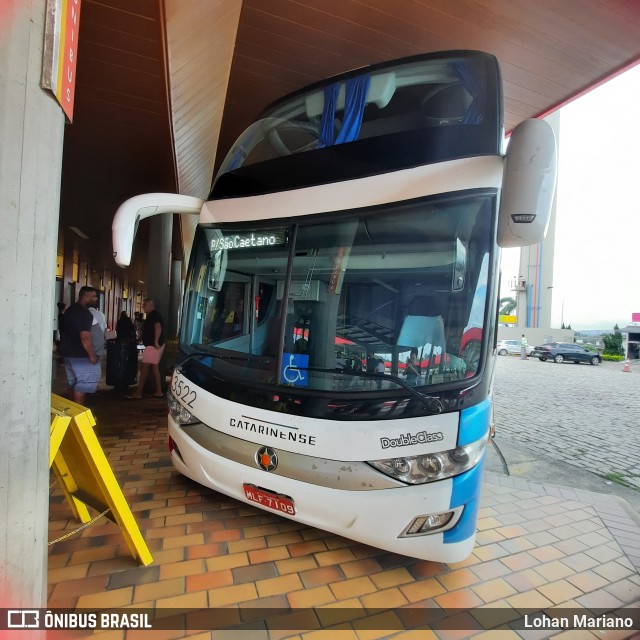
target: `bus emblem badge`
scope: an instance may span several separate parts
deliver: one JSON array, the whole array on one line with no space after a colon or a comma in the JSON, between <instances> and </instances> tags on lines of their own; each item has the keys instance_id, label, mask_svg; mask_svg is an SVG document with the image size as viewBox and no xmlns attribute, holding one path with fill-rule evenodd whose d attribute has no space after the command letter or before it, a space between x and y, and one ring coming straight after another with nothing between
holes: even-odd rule
<instances>
[{"instance_id":1,"label":"bus emblem badge","mask_svg":"<svg viewBox=\"0 0 640 640\"><path fill-rule=\"evenodd\" d=\"M278 458L276 452L272 449L266 446L261 448L256 452L255 459L258 467L265 471L270 472L276 469L278 464Z\"/></svg>"}]
</instances>

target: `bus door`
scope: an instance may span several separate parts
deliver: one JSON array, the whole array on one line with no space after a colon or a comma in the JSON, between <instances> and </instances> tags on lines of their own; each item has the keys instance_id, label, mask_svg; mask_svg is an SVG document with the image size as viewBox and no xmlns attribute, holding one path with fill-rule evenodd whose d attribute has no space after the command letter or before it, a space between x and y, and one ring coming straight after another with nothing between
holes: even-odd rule
<instances>
[{"instance_id":1,"label":"bus door","mask_svg":"<svg viewBox=\"0 0 640 640\"><path fill-rule=\"evenodd\" d=\"M273 279L259 275L253 276L251 294L249 302L250 308L249 318L250 334L250 347L249 352L252 354L273 357L277 355L278 334L280 325L280 306L276 300L277 282Z\"/></svg>"}]
</instances>

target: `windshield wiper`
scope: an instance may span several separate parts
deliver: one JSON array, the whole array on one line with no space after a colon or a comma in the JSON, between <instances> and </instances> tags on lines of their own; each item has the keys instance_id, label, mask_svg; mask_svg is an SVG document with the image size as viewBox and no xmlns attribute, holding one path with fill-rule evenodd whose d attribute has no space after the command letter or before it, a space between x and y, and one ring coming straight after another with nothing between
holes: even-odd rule
<instances>
[{"instance_id":1,"label":"windshield wiper","mask_svg":"<svg viewBox=\"0 0 640 640\"><path fill-rule=\"evenodd\" d=\"M431 413L438 414L443 411L443 406L441 401L435 397L425 395L396 376L388 374L371 373L363 371L353 371L336 368L335 369L311 367L306 368L294 367L290 368L294 370L319 372L344 375L347 376L361 376L367 378L379 380L391 380L406 390L426 408ZM197 351L191 353L181 362L177 365L179 369L192 358L213 358L225 360L238 360L249 361L249 356L238 356L214 353L205 351Z\"/></svg>"},{"instance_id":2,"label":"windshield wiper","mask_svg":"<svg viewBox=\"0 0 640 640\"><path fill-rule=\"evenodd\" d=\"M426 408L433 413L441 413L443 410L442 402L437 398L432 396L427 396L396 376L390 374L374 373L359 371L346 370L338 368L334 369L310 367L306 368L291 367L291 369L302 371L309 371L330 373L351 376L361 376L367 378L379 380L391 380L406 390L422 404Z\"/></svg>"},{"instance_id":3,"label":"windshield wiper","mask_svg":"<svg viewBox=\"0 0 640 640\"><path fill-rule=\"evenodd\" d=\"M236 360L248 361L250 357L246 356L237 356L224 354L214 353L206 351L198 351L190 353L186 356L184 360L177 364L177 367L180 367L193 358L202 358L200 359L209 358L227 360L231 361Z\"/></svg>"}]
</instances>

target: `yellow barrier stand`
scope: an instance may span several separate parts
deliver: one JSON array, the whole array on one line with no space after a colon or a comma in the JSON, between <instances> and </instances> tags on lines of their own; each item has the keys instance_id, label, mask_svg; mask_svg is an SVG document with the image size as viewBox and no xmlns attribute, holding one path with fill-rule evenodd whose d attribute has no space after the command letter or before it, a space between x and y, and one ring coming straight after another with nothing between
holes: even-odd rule
<instances>
[{"instance_id":1,"label":"yellow barrier stand","mask_svg":"<svg viewBox=\"0 0 640 640\"><path fill-rule=\"evenodd\" d=\"M49 466L51 467L54 461L55 456L59 449L67 429L71 421L71 416L65 415L67 414L51 407L51 414L50 439L50 462Z\"/></svg>"},{"instance_id":2,"label":"yellow barrier stand","mask_svg":"<svg viewBox=\"0 0 640 640\"><path fill-rule=\"evenodd\" d=\"M62 442L66 434L72 418L63 412L52 407L51 412L52 420L50 428L50 468L52 468L74 514L81 522L86 523L91 519L89 513L85 504L76 498L74 494L78 491L78 487L75 483L62 454L59 450Z\"/></svg>"},{"instance_id":3,"label":"yellow barrier stand","mask_svg":"<svg viewBox=\"0 0 640 640\"><path fill-rule=\"evenodd\" d=\"M131 553L142 565L149 565L153 560L145 541L93 429L96 423L90 410L67 399L51 394L50 465L59 480L68 501L75 515L84 523L90 520L86 505L90 506L100 512L109 510L107 517L120 526Z\"/></svg>"}]
</instances>

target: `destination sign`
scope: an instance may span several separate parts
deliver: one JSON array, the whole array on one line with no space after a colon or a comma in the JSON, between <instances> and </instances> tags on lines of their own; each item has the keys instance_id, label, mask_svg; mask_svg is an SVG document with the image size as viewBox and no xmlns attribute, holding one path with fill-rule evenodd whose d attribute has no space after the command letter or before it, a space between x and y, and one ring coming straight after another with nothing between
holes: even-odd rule
<instances>
[{"instance_id":1,"label":"destination sign","mask_svg":"<svg viewBox=\"0 0 640 640\"><path fill-rule=\"evenodd\" d=\"M280 246L286 246L288 242L288 236L287 229L265 229L258 231L243 232L226 235L222 235L211 239L211 251L244 249L255 248L264 248Z\"/></svg>"}]
</instances>

